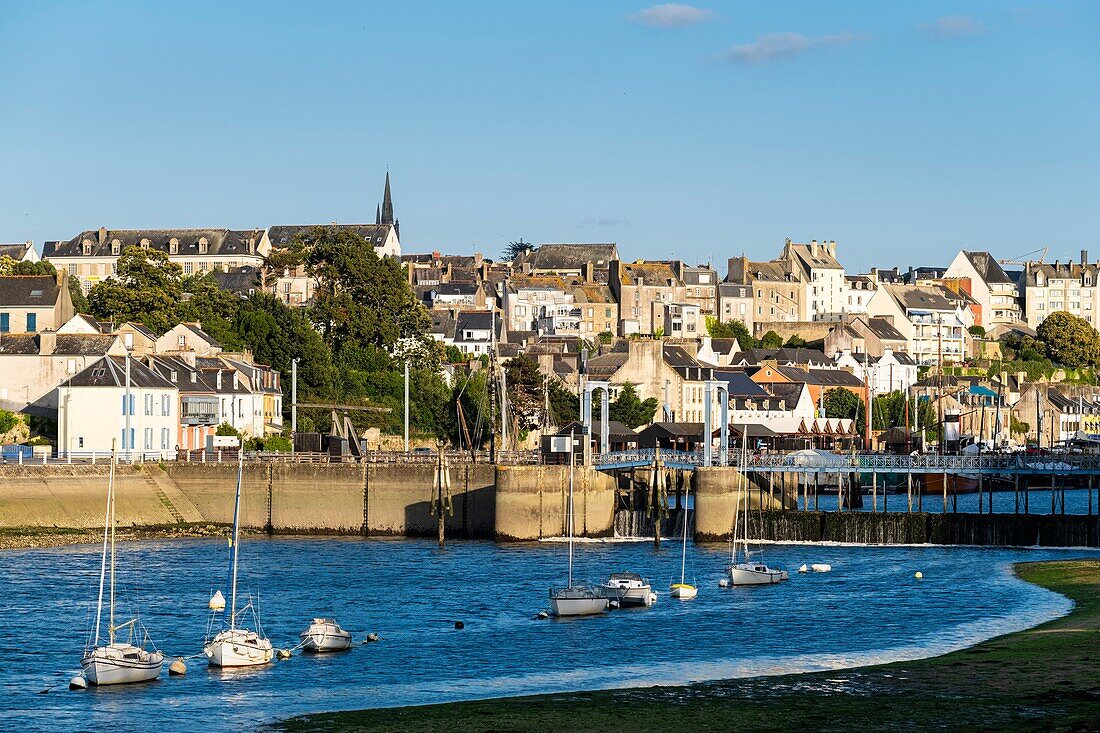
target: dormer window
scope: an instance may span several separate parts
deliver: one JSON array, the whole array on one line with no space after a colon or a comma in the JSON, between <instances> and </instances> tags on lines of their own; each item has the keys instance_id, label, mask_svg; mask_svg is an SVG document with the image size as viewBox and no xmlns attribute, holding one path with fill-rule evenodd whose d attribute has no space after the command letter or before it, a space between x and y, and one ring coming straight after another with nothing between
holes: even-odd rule
<instances>
[{"instance_id":1,"label":"dormer window","mask_svg":"<svg viewBox=\"0 0 1100 733\"><path fill-rule=\"evenodd\" d=\"M208 241L206 237L200 237L198 244L198 248L199 254L208 254Z\"/></svg>"},{"instance_id":2,"label":"dormer window","mask_svg":"<svg viewBox=\"0 0 1100 733\"><path fill-rule=\"evenodd\" d=\"M121 246L121 242L117 239L113 239L111 243L111 247L112 255L116 256L120 254Z\"/></svg>"},{"instance_id":3,"label":"dormer window","mask_svg":"<svg viewBox=\"0 0 1100 733\"><path fill-rule=\"evenodd\" d=\"M142 238L140 241L140 245L142 249L149 249L151 245L151 241L147 238Z\"/></svg>"},{"instance_id":4,"label":"dormer window","mask_svg":"<svg viewBox=\"0 0 1100 733\"><path fill-rule=\"evenodd\" d=\"M84 239L82 242L82 251L85 256L91 255L92 251L92 240L88 239Z\"/></svg>"},{"instance_id":5,"label":"dormer window","mask_svg":"<svg viewBox=\"0 0 1100 733\"><path fill-rule=\"evenodd\" d=\"M177 238L172 238L169 242L169 254L178 254L179 242Z\"/></svg>"},{"instance_id":6,"label":"dormer window","mask_svg":"<svg viewBox=\"0 0 1100 733\"><path fill-rule=\"evenodd\" d=\"M1044 286L1044 278L1042 273L1036 273L1036 285L1040 287Z\"/></svg>"}]
</instances>

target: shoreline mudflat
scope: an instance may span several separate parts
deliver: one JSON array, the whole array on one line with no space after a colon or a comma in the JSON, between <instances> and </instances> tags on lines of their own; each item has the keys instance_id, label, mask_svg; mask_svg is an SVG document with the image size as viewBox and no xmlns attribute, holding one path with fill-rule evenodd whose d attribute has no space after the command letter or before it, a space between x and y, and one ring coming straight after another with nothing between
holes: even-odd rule
<instances>
[{"instance_id":1,"label":"shoreline mudflat","mask_svg":"<svg viewBox=\"0 0 1100 733\"><path fill-rule=\"evenodd\" d=\"M1068 615L1033 628L999 637L938 657L845 670L710 682L691 685L553 694L423 706L316 714L293 718L270 727L283 733L347 733L369 731L413 732L533 731L661 731L681 728L697 733L737 730L790 731L994 730L999 731L1100 731L1100 559L1019 563L1014 567L1020 578L1069 597L1076 604Z\"/></svg>"},{"instance_id":2,"label":"shoreline mudflat","mask_svg":"<svg viewBox=\"0 0 1100 733\"><path fill-rule=\"evenodd\" d=\"M0 550L10 550L59 547L72 545L101 543L103 539L103 528L24 527L0 528ZM155 540L165 540L187 538L199 538L225 536L229 531L228 527L215 524L203 523L138 527L119 527L116 531L116 541Z\"/></svg>"}]
</instances>

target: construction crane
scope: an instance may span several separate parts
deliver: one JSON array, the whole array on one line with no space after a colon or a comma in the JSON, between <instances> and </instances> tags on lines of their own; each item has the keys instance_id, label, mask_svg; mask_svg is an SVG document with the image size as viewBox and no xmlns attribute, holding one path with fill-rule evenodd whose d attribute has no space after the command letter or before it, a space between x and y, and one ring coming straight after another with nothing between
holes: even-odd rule
<instances>
[{"instance_id":1,"label":"construction crane","mask_svg":"<svg viewBox=\"0 0 1100 733\"><path fill-rule=\"evenodd\" d=\"M1004 259L998 260L999 264L1018 265L1025 266L1032 262L1036 262L1041 265L1048 253L1049 246L1045 246L1011 259ZM1040 252L1037 258L1031 260L1030 256Z\"/></svg>"}]
</instances>

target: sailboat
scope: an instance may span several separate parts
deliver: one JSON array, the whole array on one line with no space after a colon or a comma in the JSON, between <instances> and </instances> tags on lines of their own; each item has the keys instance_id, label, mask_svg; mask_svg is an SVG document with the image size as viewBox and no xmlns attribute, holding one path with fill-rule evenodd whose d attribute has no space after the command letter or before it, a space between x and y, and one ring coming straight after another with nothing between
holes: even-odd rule
<instances>
[{"instance_id":1,"label":"sailboat","mask_svg":"<svg viewBox=\"0 0 1100 733\"><path fill-rule=\"evenodd\" d=\"M769 567L761 560L753 560L752 555L762 555L762 550L750 552L748 544L748 516L750 512L747 500L746 479L745 475L747 459L746 441L742 440L742 458L740 465L739 485L735 510L734 531L731 546L730 564L727 570L729 584L734 586L775 584L789 579L787 570ZM740 508L743 496L746 503L744 522L740 521ZM743 560L739 562L737 549L739 542L743 550ZM740 525L741 537L737 537Z\"/></svg>"},{"instance_id":2,"label":"sailboat","mask_svg":"<svg viewBox=\"0 0 1100 733\"><path fill-rule=\"evenodd\" d=\"M239 450L233 525L230 543L231 547L229 572L230 602L225 608L221 623L229 625L210 639L208 630L208 639L202 649L212 667L239 667L265 665L273 660L273 647L270 641L264 636L257 612L250 599L239 611L236 606L237 596L237 572L238 568L241 490L243 471L243 450ZM237 624L237 618L251 609L255 630L250 630ZM210 620L213 627L216 616Z\"/></svg>"},{"instance_id":3,"label":"sailboat","mask_svg":"<svg viewBox=\"0 0 1100 733\"><path fill-rule=\"evenodd\" d=\"M549 592L551 610L554 615L560 617L597 615L607 610L609 602L602 589L587 583L573 583L573 565L574 503L573 498L575 451L574 435L571 431L569 441L569 452L570 456L569 473L568 515L567 522L569 559L568 566L568 585L563 588L551 588Z\"/></svg>"},{"instance_id":4,"label":"sailboat","mask_svg":"<svg viewBox=\"0 0 1100 733\"><path fill-rule=\"evenodd\" d=\"M670 597L685 600L692 599L696 597L698 591L695 585L686 583L686 552L688 528L688 510L686 505L683 510L683 515L684 519L682 532L683 536L682 549L681 578L679 583L671 584L670 589Z\"/></svg>"},{"instance_id":5,"label":"sailboat","mask_svg":"<svg viewBox=\"0 0 1100 733\"><path fill-rule=\"evenodd\" d=\"M164 655L154 647L152 651L146 649L147 644L151 645L147 631L137 618L115 625L116 586L115 517L114 482L116 463L115 445L112 440L112 455L110 468L98 599L94 633L81 661L84 679L96 686L150 681L160 676ZM100 645L102 612L104 604L104 588L108 572L108 553L110 557L109 566L109 609L106 645ZM127 641L119 641L118 631L127 630Z\"/></svg>"}]
</instances>

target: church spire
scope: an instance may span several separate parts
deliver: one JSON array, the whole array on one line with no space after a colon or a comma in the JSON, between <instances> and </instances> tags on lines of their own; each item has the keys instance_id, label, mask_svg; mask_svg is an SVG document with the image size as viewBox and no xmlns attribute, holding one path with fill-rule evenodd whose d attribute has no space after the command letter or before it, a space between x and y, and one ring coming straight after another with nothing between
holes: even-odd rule
<instances>
[{"instance_id":1,"label":"church spire","mask_svg":"<svg viewBox=\"0 0 1100 733\"><path fill-rule=\"evenodd\" d=\"M387 171L385 182L384 196L381 208L381 212L380 223L386 225L390 225L394 224L394 214L391 196L389 171Z\"/></svg>"},{"instance_id":2,"label":"church spire","mask_svg":"<svg viewBox=\"0 0 1100 733\"><path fill-rule=\"evenodd\" d=\"M376 219L375 224L380 226L381 222L381 206L377 204L376 209Z\"/></svg>"}]
</instances>

